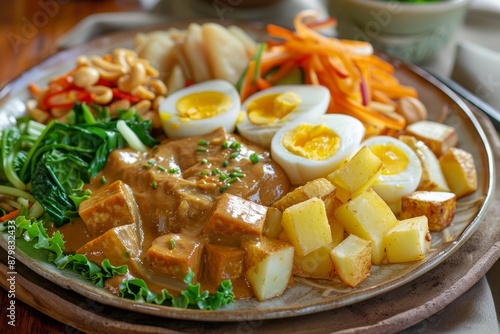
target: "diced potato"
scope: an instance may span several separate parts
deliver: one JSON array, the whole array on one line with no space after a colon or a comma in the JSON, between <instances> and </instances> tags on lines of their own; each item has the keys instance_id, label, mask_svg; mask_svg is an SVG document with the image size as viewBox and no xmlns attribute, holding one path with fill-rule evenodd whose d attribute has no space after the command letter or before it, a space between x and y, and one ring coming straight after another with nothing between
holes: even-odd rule
<instances>
[{"instance_id":1,"label":"diced potato","mask_svg":"<svg viewBox=\"0 0 500 334\"><path fill-rule=\"evenodd\" d=\"M417 190L440 191L450 191L449 187L445 178L437 157L427 145L422 141L412 136L405 135L398 138L405 143L417 154L422 166L422 176Z\"/></svg>"},{"instance_id":2,"label":"diced potato","mask_svg":"<svg viewBox=\"0 0 500 334\"><path fill-rule=\"evenodd\" d=\"M371 259L372 257L371 242L355 235L349 235L344 241L330 251L330 256L340 280L347 285L354 287L365 280L369 275L372 263Z\"/></svg>"},{"instance_id":3,"label":"diced potato","mask_svg":"<svg viewBox=\"0 0 500 334\"><path fill-rule=\"evenodd\" d=\"M336 196L342 203L346 203L351 198L369 188L378 177L382 169L382 162L368 147L362 147L347 163L337 170L328 175L327 178L336 188Z\"/></svg>"},{"instance_id":4,"label":"diced potato","mask_svg":"<svg viewBox=\"0 0 500 334\"><path fill-rule=\"evenodd\" d=\"M337 245L344 240L345 236L345 229L343 224L338 221L335 217L333 213L332 212L332 217L329 221L332 237L332 243L335 247Z\"/></svg>"},{"instance_id":5,"label":"diced potato","mask_svg":"<svg viewBox=\"0 0 500 334\"><path fill-rule=\"evenodd\" d=\"M472 154L461 149L457 148L450 148L444 155L439 158L440 165L446 180L452 192L459 198L460 198L474 192L477 188L477 174Z\"/></svg>"},{"instance_id":6,"label":"diced potato","mask_svg":"<svg viewBox=\"0 0 500 334\"><path fill-rule=\"evenodd\" d=\"M301 256L295 253L294 259L293 274L300 277L305 277L317 279L330 279L334 277L335 269L334 271L333 263L330 258L329 254L335 245L332 243L319 248L312 252L304 256Z\"/></svg>"},{"instance_id":7,"label":"diced potato","mask_svg":"<svg viewBox=\"0 0 500 334\"><path fill-rule=\"evenodd\" d=\"M247 268L245 275L255 294L258 300L262 301L279 296L284 292L287 287L292 274L294 252L294 248L290 244L280 241L264 237L259 240L244 240L241 247L246 250L245 268Z\"/></svg>"},{"instance_id":8,"label":"diced potato","mask_svg":"<svg viewBox=\"0 0 500 334\"><path fill-rule=\"evenodd\" d=\"M209 282L215 282L219 283L224 280L229 279L233 280L239 277L243 274L245 252L243 249L235 247L207 244L205 247L205 276Z\"/></svg>"},{"instance_id":9,"label":"diced potato","mask_svg":"<svg viewBox=\"0 0 500 334\"><path fill-rule=\"evenodd\" d=\"M452 147L456 146L458 142L458 136L455 129L452 127L444 124L426 120L413 123L407 126L405 130L408 135L411 135L424 142L434 153L438 157L439 157Z\"/></svg>"},{"instance_id":10,"label":"diced potato","mask_svg":"<svg viewBox=\"0 0 500 334\"><path fill-rule=\"evenodd\" d=\"M295 248L297 254L303 256L315 250L332 242L332 238L331 231L327 216L324 202L318 198L314 197L310 199L292 206L284 210L282 220L282 225L291 243Z\"/></svg>"},{"instance_id":11,"label":"diced potato","mask_svg":"<svg viewBox=\"0 0 500 334\"><path fill-rule=\"evenodd\" d=\"M454 217L456 208L456 195L450 192L417 191L402 198L402 205L400 215L400 219L405 219L425 215L428 220L428 224L430 232L438 232L450 225Z\"/></svg>"},{"instance_id":12,"label":"diced potato","mask_svg":"<svg viewBox=\"0 0 500 334\"><path fill-rule=\"evenodd\" d=\"M397 224L397 219L393 212L385 202L374 190L370 188L335 210L335 216L338 221L343 224L346 230L349 234L353 234L366 240L371 240L372 259L372 263L378 265L384 260L385 254L385 249L383 239L388 230Z\"/></svg>"},{"instance_id":13,"label":"diced potato","mask_svg":"<svg viewBox=\"0 0 500 334\"><path fill-rule=\"evenodd\" d=\"M83 201L79 207L79 215L85 223L90 234L94 238L104 233L113 227L139 223L139 211L133 194L129 186L121 181L116 181L111 184L97 191L88 199Z\"/></svg>"},{"instance_id":14,"label":"diced potato","mask_svg":"<svg viewBox=\"0 0 500 334\"><path fill-rule=\"evenodd\" d=\"M262 236L263 229L266 218L267 211L267 207L244 199L238 196L224 193L219 200L205 227L203 232L207 235L212 243L225 244L231 246L239 246L241 240L244 236L251 235L258 237Z\"/></svg>"},{"instance_id":15,"label":"diced potato","mask_svg":"<svg viewBox=\"0 0 500 334\"><path fill-rule=\"evenodd\" d=\"M278 209L274 207L269 207L267 211L266 219L265 220L263 230L263 235L270 238L278 239L280 234L284 230L281 224L282 216L282 212Z\"/></svg>"},{"instance_id":16,"label":"diced potato","mask_svg":"<svg viewBox=\"0 0 500 334\"><path fill-rule=\"evenodd\" d=\"M137 235L136 226L132 224L112 228L100 236L88 242L76 251L76 253L85 255L90 261L100 264L105 259L109 259L110 263L116 266L126 264L130 258L137 256L139 252L139 245Z\"/></svg>"},{"instance_id":17,"label":"diced potato","mask_svg":"<svg viewBox=\"0 0 500 334\"><path fill-rule=\"evenodd\" d=\"M145 262L145 267L153 271L181 281L189 271L189 268L195 273L195 281L200 273L200 268L202 252L202 244L198 241L181 234L167 234L159 237L154 240L152 246L148 249Z\"/></svg>"},{"instance_id":18,"label":"diced potato","mask_svg":"<svg viewBox=\"0 0 500 334\"><path fill-rule=\"evenodd\" d=\"M384 242L389 263L395 263L415 261L424 259L426 254L430 247L431 236L429 232L428 224L428 220L426 216L420 216L418 217L410 218L399 221L395 226L388 231L384 238Z\"/></svg>"},{"instance_id":19,"label":"diced potato","mask_svg":"<svg viewBox=\"0 0 500 334\"><path fill-rule=\"evenodd\" d=\"M282 212L286 209L291 206L307 200L311 198L316 197L321 199L335 192L335 186L325 178L320 178L310 181L303 185L298 187L284 196L273 204L273 207L277 208Z\"/></svg>"}]
</instances>

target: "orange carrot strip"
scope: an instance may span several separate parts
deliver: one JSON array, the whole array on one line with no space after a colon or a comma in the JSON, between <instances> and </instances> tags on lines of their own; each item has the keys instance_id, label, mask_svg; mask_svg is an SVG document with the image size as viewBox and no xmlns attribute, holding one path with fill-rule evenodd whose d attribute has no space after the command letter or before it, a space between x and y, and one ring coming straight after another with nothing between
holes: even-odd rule
<instances>
[{"instance_id":1,"label":"orange carrot strip","mask_svg":"<svg viewBox=\"0 0 500 334\"><path fill-rule=\"evenodd\" d=\"M256 64L255 60L253 60L249 62L248 69L245 79L243 83L240 95L240 98L242 102L252 94L255 89L254 85L252 83L252 79Z\"/></svg>"},{"instance_id":2,"label":"orange carrot strip","mask_svg":"<svg viewBox=\"0 0 500 334\"><path fill-rule=\"evenodd\" d=\"M381 84L377 82L373 82L372 84L372 88L378 90L385 93L388 97L392 99L396 99L401 97L408 96L417 98L418 97L418 93L414 87L405 86L397 85L399 86L391 85L387 85Z\"/></svg>"},{"instance_id":3,"label":"orange carrot strip","mask_svg":"<svg viewBox=\"0 0 500 334\"><path fill-rule=\"evenodd\" d=\"M22 209L16 209L0 217L0 222L4 222L8 220L14 219L15 218L20 214L21 210Z\"/></svg>"},{"instance_id":4,"label":"orange carrot strip","mask_svg":"<svg viewBox=\"0 0 500 334\"><path fill-rule=\"evenodd\" d=\"M272 87L272 83L267 80L263 78L257 78L256 83L258 89L261 90L267 89L271 87Z\"/></svg>"},{"instance_id":5,"label":"orange carrot strip","mask_svg":"<svg viewBox=\"0 0 500 334\"><path fill-rule=\"evenodd\" d=\"M30 83L28 87L30 92L31 93L33 97L38 97L41 91L40 87L34 83Z\"/></svg>"},{"instance_id":6,"label":"orange carrot strip","mask_svg":"<svg viewBox=\"0 0 500 334\"><path fill-rule=\"evenodd\" d=\"M267 27L267 33L272 37L274 37L286 39L290 39L294 37L295 36L293 32L283 27L276 25L272 24L268 24Z\"/></svg>"},{"instance_id":7,"label":"orange carrot strip","mask_svg":"<svg viewBox=\"0 0 500 334\"><path fill-rule=\"evenodd\" d=\"M390 105L396 105L396 103L390 98L389 98L387 94L379 90L375 89L373 90L372 91L372 97L373 101L384 103Z\"/></svg>"}]
</instances>

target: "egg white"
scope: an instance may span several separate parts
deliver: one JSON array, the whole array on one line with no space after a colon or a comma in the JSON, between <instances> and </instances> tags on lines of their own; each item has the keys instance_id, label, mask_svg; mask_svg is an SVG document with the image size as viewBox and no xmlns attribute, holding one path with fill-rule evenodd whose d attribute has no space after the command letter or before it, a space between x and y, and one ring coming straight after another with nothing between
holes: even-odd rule
<instances>
[{"instance_id":1,"label":"egg white","mask_svg":"<svg viewBox=\"0 0 500 334\"><path fill-rule=\"evenodd\" d=\"M328 108L330 101L330 94L328 89L324 86L312 85L279 85L258 92L252 95L243 102L242 109L243 112L238 121L237 128L240 135L266 148L270 147L272 139L276 132L286 124L301 119L314 119L319 116L325 114ZM285 93L292 92L300 96L301 102L294 110L274 124L270 125L256 125L249 120L247 114L248 105L253 101L261 96L278 93Z\"/></svg>"},{"instance_id":2,"label":"egg white","mask_svg":"<svg viewBox=\"0 0 500 334\"><path fill-rule=\"evenodd\" d=\"M383 145L391 144L398 148L405 154L408 159L408 166L400 173L389 175L379 175L378 179L372 187L375 192L388 204L395 213L400 212L400 203L403 196L410 194L416 190L419 184L422 174L422 167L419 158L409 146L403 142L393 137L387 136L375 136L366 140L361 144L369 147L376 144Z\"/></svg>"},{"instance_id":3,"label":"egg white","mask_svg":"<svg viewBox=\"0 0 500 334\"><path fill-rule=\"evenodd\" d=\"M161 103L159 109L160 118L164 131L169 138L177 139L208 134L220 127L224 127L227 132L229 133L234 131L241 106L239 94L232 84L223 80L209 80L179 90L166 97ZM177 102L183 97L195 93L200 93L202 92L219 92L228 96L231 101L231 106L227 111L213 117L196 120L182 120L177 110Z\"/></svg>"},{"instance_id":4,"label":"egg white","mask_svg":"<svg viewBox=\"0 0 500 334\"><path fill-rule=\"evenodd\" d=\"M359 148L359 146L365 135L365 126L357 119L348 115L336 114L326 114L306 121L302 120L298 120L290 123L279 129L273 138L271 144L271 156L284 170L288 176L292 184L296 185L300 185L317 178L324 177L342 165L346 160L350 159ZM336 153L331 157L321 161L313 160L297 155L287 150L282 143L283 136L290 130L303 123L318 124L322 123L335 132L340 137L340 146Z\"/></svg>"}]
</instances>

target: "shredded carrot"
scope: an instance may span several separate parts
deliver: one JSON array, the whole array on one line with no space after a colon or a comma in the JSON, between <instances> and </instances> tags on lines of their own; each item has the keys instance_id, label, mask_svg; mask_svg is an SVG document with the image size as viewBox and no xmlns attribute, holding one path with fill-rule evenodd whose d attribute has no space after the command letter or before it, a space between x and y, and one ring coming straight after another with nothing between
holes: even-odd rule
<instances>
[{"instance_id":1,"label":"shredded carrot","mask_svg":"<svg viewBox=\"0 0 500 334\"><path fill-rule=\"evenodd\" d=\"M257 78L256 81L257 88L260 90L263 90L272 87L272 83L265 79L261 78Z\"/></svg>"},{"instance_id":2,"label":"shredded carrot","mask_svg":"<svg viewBox=\"0 0 500 334\"><path fill-rule=\"evenodd\" d=\"M34 83L30 83L28 87L29 90L33 97L38 97L40 95L41 91L40 87Z\"/></svg>"},{"instance_id":3,"label":"shredded carrot","mask_svg":"<svg viewBox=\"0 0 500 334\"><path fill-rule=\"evenodd\" d=\"M256 64L256 60L253 60L249 63L247 72L243 82L240 94L240 98L242 102L256 90L256 86L252 84L253 76Z\"/></svg>"},{"instance_id":4,"label":"shredded carrot","mask_svg":"<svg viewBox=\"0 0 500 334\"><path fill-rule=\"evenodd\" d=\"M0 222L4 222L15 218L20 214L21 210L22 209L16 209L0 217Z\"/></svg>"}]
</instances>

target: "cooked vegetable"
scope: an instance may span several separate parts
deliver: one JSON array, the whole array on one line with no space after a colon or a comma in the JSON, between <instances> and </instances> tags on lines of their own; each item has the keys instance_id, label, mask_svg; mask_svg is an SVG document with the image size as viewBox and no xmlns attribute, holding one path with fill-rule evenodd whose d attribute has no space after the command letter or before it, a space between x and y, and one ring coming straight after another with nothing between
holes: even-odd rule
<instances>
[{"instance_id":1,"label":"cooked vegetable","mask_svg":"<svg viewBox=\"0 0 500 334\"><path fill-rule=\"evenodd\" d=\"M477 189L477 174L472 154L464 150L457 148L450 148L446 153L439 158L439 161L442 171L450 189L458 198L471 194Z\"/></svg>"},{"instance_id":2,"label":"cooked vegetable","mask_svg":"<svg viewBox=\"0 0 500 334\"><path fill-rule=\"evenodd\" d=\"M367 278L370 272L372 263L371 258L371 242L352 234L349 236L330 252L330 256L338 275L342 282L352 287L356 286Z\"/></svg>"},{"instance_id":3,"label":"cooked vegetable","mask_svg":"<svg viewBox=\"0 0 500 334\"><path fill-rule=\"evenodd\" d=\"M430 246L431 236L430 236L428 224L428 220L426 216L420 216L406 219L400 221L385 234L384 241L387 257L389 263L396 263L423 260Z\"/></svg>"},{"instance_id":4,"label":"cooked vegetable","mask_svg":"<svg viewBox=\"0 0 500 334\"><path fill-rule=\"evenodd\" d=\"M426 191L417 191L409 195L403 197L401 207L400 219L405 219L425 215L428 220L428 224L430 232L438 232L450 225L455 215L456 207L456 195L450 192Z\"/></svg>"},{"instance_id":5,"label":"cooked vegetable","mask_svg":"<svg viewBox=\"0 0 500 334\"><path fill-rule=\"evenodd\" d=\"M455 129L448 125L426 120L413 123L406 127L405 131L407 135L413 136L422 141L429 147L438 158L445 153L452 147L456 146L458 142L458 137Z\"/></svg>"}]
</instances>

